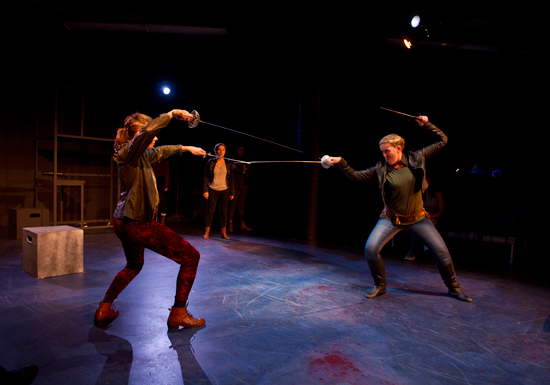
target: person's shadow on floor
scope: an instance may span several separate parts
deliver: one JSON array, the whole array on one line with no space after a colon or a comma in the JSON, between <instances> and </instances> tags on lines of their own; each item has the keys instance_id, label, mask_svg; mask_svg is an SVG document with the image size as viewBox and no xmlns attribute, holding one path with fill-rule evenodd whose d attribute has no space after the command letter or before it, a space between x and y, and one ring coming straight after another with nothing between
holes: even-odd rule
<instances>
[{"instance_id":1,"label":"person's shadow on floor","mask_svg":"<svg viewBox=\"0 0 550 385\"><path fill-rule=\"evenodd\" d=\"M186 385L206 384L207 385L212 383L198 362L195 357L194 350L191 343L195 334L196 333L206 327L206 326L196 328L190 329L182 329L175 331L169 331L167 334L171 342L171 347L177 352L182 374L183 383Z\"/></svg>"},{"instance_id":2,"label":"person's shadow on floor","mask_svg":"<svg viewBox=\"0 0 550 385\"><path fill-rule=\"evenodd\" d=\"M95 385L112 384L128 384L130 372L133 360L133 349L131 344L125 339L112 335L106 333L105 330L92 326L89 332L89 341L92 342L98 353L107 357L107 359L97 380Z\"/></svg>"}]
</instances>

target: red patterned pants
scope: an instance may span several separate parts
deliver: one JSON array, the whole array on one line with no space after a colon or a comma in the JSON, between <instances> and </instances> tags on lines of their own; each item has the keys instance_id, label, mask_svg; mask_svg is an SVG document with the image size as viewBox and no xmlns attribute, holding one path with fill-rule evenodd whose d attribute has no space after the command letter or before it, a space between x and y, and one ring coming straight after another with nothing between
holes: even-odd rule
<instances>
[{"instance_id":1,"label":"red patterned pants","mask_svg":"<svg viewBox=\"0 0 550 385\"><path fill-rule=\"evenodd\" d=\"M192 286L195 279L200 256L198 251L184 239L171 229L157 222L126 221L113 218L113 225L114 231L122 243L127 262L126 267L117 274L106 293L103 302L112 303L142 269L144 262L144 248L149 249L174 261L180 265L176 283L175 307L185 307Z\"/></svg>"}]
</instances>

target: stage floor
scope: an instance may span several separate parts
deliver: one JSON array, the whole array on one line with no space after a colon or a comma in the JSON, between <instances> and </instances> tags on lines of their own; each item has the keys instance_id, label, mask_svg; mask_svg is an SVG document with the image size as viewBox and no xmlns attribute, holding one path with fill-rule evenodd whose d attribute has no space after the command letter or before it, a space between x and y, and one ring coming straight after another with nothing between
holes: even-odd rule
<instances>
[{"instance_id":1,"label":"stage floor","mask_svg":"<svg viewBox=\"0 0 550 385\"><path fill-rule=\"evenodd\" d=\"M216 232L206 241L196 229L180 227L177 231L200 251L202 256L188 309L196 316L206 318L206 326L196 329L167 332L166 321L173 299L178 265L148 250L143 270L114 303L121 315L106 331L93 327L93 314L115 274L126 264L120 243L111 230L87 231L84 236L84 273L38 280L22 271L21 241L2 240L0 251L0 365L12 369L29 364L39 365L39 372L34 384L278 384L529 384L550 384L550 287L532 284L493 275L458 270L457 275L464 291L474 299L470 304L448 297L434 263L406 263L400 258L385 257L388 280L388 295L372 300L363 297L372 282L362 251L309 245L304 242L247 235L233 235L231 240L222 240Z\"/></svg>"}]
</instances>

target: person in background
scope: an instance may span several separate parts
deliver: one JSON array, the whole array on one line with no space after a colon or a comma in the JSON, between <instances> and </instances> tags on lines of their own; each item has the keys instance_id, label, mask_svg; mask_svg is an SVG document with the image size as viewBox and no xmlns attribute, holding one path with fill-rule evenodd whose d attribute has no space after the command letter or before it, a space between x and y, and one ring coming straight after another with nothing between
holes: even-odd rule
<instances>
[{"instance_id":1,"label":"person in background","mask_svg":"<svg viewBox=\"0 0 550 385\"><path fill-rule=\"evenodd\" d=\"M245 205L248 191L248 187L250 171L250 164L235 162L233 166L234 170L234 184L235 190L234 199L230 201L229 212L229 218L228 231L233 233L233 221L236 207L238 207L238 213L240 221L240 226L241 232L249 231L253 230L247 226L245 222ZM237 160L246 161L244 148L242 145L237 147Z\"/></svg>"},{"instance_id":2,"label":"person in background","mask_svg":"<svg viewBox=\"0 0 550 385\"><path fill-rule=\"evenodd\" d=\"M203 196L207 201L207 207L205 223L205 233L203 239L209 239L212 221L218 200L220 201L219 208L219 214L221 229L221 237L228 240L230 239L226 232L228 209L229 201L233 199L234 195L234 186L232 162L225 159L226 147L224 143L217 143L214 148L215 158L211 158L207 163L204 171Z\"/></svg>"},{"instance_id":3,"label":"person in background","mask_svg":"<svg viewBox=\"0 0 550 385\"><path fill-rule=\"evenodd\" d=\"M426 181L428 185L423 194L424 207L430 219L438 231L440 231L440 217L445 213L443 196L441 192L434 189L429 178L426 176ZM422 247L427 251L427 247L420 242L414 235L412 235L410 248L404 259L408 261L414 261L416 257L416 251Z\"/></svg>"},{"instance_id":4,"label":"person in background","mask_svg":"<svg viewBox=\"0 0 550 385\"><path fill-rule=\"evenodd\" d=\"M166 192L168 191L170 179L169 172L169 163L168 158L154 163L152 165L156 180L158 195L159 193L159 203L157 213L155 220L160 223L164 225L166 224L167 207L166 202Z\"/></svg>"}]
</instances>

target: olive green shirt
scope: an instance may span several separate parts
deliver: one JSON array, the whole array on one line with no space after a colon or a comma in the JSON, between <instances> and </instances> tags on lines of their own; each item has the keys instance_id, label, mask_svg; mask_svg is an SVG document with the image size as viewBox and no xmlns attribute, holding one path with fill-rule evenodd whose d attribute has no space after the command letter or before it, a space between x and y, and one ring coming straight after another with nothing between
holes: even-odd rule
<instances>
[{"instance_id":1,"label":"olive green shirt","mask_svg":"<svg viewBox=\"0 0 550 385\"><path fill-rule=\"evenodd\" d=\"M386 181L384 187L385 204L392 210L403 216L411 215L419 211L423 208L422 194L421 190L415 192L415 177L409 167L404 167L400 168L393 168L386 176ZM415 223L422 219L422 217L413 221L405 223L402 223L403 225Z\"/></svg>"}]
</instances>

